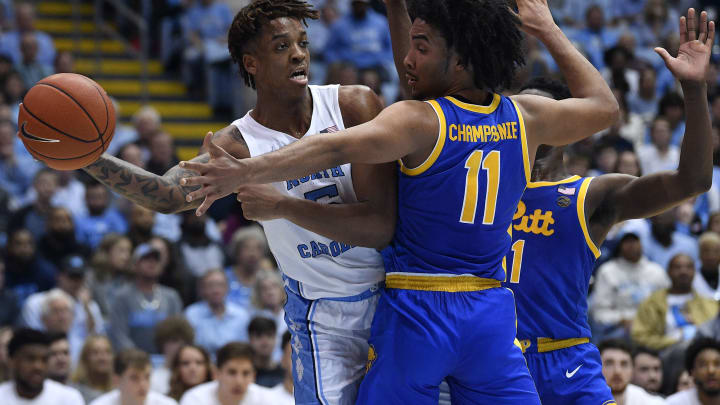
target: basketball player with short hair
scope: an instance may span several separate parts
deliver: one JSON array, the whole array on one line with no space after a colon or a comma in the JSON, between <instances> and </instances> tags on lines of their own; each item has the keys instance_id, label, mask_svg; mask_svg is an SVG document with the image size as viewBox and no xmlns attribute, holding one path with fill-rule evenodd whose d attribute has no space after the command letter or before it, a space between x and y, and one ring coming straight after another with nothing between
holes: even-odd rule
<instances>
[{"instance_id":1,"label":"basketball player with short hair","mask_svg":"<svg viewBox=\"0 0 720 405\"><path fill-rule=\"evenodd\" d=\"M394 165L339 164L322 168L270 186L247 189L244 195L256 202L278 191L287 197L269 217L253 214L253 203L243 208L247 217L262 221L271 249L285 277L288 300L285 308L288 327L292 334L294 389L297 404L349 405L354 403L360 381L365 370L371 322L379 296L379 284L384 278L382 259L376 248L382 248L391 240L395 222L395 180ZM317 18L317 13L303 0L255 0L237 13L229 31L228 46L246 84L257 90L257 106L246 115L212 136L213 141L239 159L261 155L317 133L330 137L336 132L372 119L382 108L378 97L365 86L308 86L310 59L305 20ZM163 176L156 176L116 158L105 155L85 170L105 184L136 203L160 212L174 212L196 208L200 202L186 202L185 196L197 187L180 185L179 180L192 172L175 166ZM209 156L203 153L192 161L208 161Z\"/></svg>"},{"instance_id":2,"label":"basketball player with short hair","mask_svg":"<svg viewBox=\"0 0 720 405\"><path fill-rule=\"evenodd\" d=\"M537 151L531 179L514 215L512 234L513 242L508 263L509 276L505 285L513 290L516 301L519 337L528 365L543 403L560 405L609 404L616 402L603 376L600 354L595 346L589 343L590 328L587 322L587 293L595 262L600 254L598 249L612 226L627 219L651 217L708 190L712 180L712 141L705 80L714 37L714 23L708 23L705 11L700 16L699 38L695 33L696 15L691 8L680 22L681 45L678 57L673 58L664 50L658 49L668 68L681 83L685 99L686 127L678 169L639 177L622 174L608 174L593 178L568 175L563 162L563 148L542 145ZM546 79L534 79L524 86L520 94L533 94L561 100L572 96L563 84Z\"/></svg>"},{"instance_id":3,"label":"basketball player with short hair","mask_svg":"<svg viewBox=\"0 0 720 405\"><path fill-rule=\"evenodd\" d=\"M373 321L368 371L358 394L358 404L437 404L439 383L446 377L456 403L540 404L516 337L514 303L511 291L499 287L505 278L504 257L512 242L508 231L520 197L530 179L531 163L540 144L561 145L579 140L611 125L618 117L618 104L600 74L573 46L554 23L545 0L518 0L520 20L508 7L506 0L413 0L409 8L412 23L404 66L413 97L421 101L403 101L386 108L372 121L329 136L306 137L278 151L250 159L237 160L206 137L205 143L212 159L207 163L182 162L183 166L201 174L184 179L182 184L203 186L187 196L190 201L204 200L197 211L201 215L213 201L246 185L297 178L342 163L375 163L400 161L398 217L393 244L385 250L386 286ZM510 84L516 69L523 61L521 27L544 42L569 80L577 98L559 101L525 95L508 98L495 92Z\"/></svg>"}]
</instances>

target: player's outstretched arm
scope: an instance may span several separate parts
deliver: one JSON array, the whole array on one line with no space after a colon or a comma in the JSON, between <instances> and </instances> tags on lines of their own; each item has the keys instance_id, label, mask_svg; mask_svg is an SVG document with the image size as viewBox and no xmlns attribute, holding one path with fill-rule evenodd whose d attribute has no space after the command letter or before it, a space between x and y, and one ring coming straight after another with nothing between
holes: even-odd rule
<instances>
[{"instance_id":1,"label":"player's outstretched arm","mask_svg":"<svg viewBox=\"0 0 720 405\"><path fill-rule=\"evenodd\" d=\"M187 194L188 201L204 200L195 213L202 215L215 200L236 191L242 185L267 183L302 177L314 172L346 163L362 163L375 164L395 161L419 150L431 149L437 140L439 125L437 117L429 104L417 101L404 101L392 105L385 109L372 121L336 133L331 136L309 136L271 153L249 159L235 159L207 136L204 143L210 155L209 163L181 162L179 167L192 170L200 174L182 179L180 185L202 185L201 189Z\"/></svg>"},{"instance_id":2,"label":"player's outstretched arm","mask_svg":"<svg viewBox=\"0 0 720 405\"><path fill-rule=\"evenodd\" d=\"M573 45L554 22L546 0L517 0L519 18L522 22L521 29L525 32L538 38L547 48L558 65L566 80L573 98L557 101L533 95L520 95L512 97L519 105L523 113L526 127L529 146L532 152L541 144L557 146L566 145L585 138L612 125L619 118L619 106L609 87L598 71L591 64Z\"/></svg>"},{"instance_id":3,"label":"player's outstretched arm","mask_svg":"<svg viewBox=\"0 0 720 405\"><path fill-rule=\"evenodd\" d=\"M699 32L696 32L696 14L694 9L689 9L687 17L680 17L680 33L681 43L678 55L675 59L662 48L656 48L656 52L663 58L668 68L680 82L683 90L686 115L686 128L681 148L679 164L676 170L656 173L638 178L633 176L614 174L601 176L592 182L588 194L589 203L585 206L602 205L601 212L612 214L611 221L607 221L607 228L617 222L633 218L642 218L655 215L681 203L685 200L707 191L712 183L712 144L711 125L707 99L707 87L705 81L715 34L715 22L707 22L707 12L700 13ZM600 236L604 239L605 233L601 232Z\"/></svg>"},{"instance_id":4,"label":"player's outstretched arm","mask_svg":"<svg viewBox=\"0 0 720 405\"><path fill-rule=\"evenodd\" d=\"M97 161L83 169L93 177L114 191L137 204L154 211L165 213L172 213L197 208L201 202L188 202L185 197L191 192L201 188L197 186L181 185L179 180L194 173L190 170L176 166L168 170L163 176L159 176L111 155L103 154ZM229 126L213 135L213 139L219 144L227 146L237 157L249 157L249 153L242 137L236 127ZM209 162L209 155L205 153L193 158L193 162Z\"/></svg>"},{"instance_id":5,"label":"player's outstretched arm","mask_svg":"<svg viewBox=\"0 0 720 405\"><path fill-rule=\"evenodd\" d=\"M407 9L406 0L385 0L391 38L394 62L399 77L400 85L406 90L406 94L410 94L410 90L405 77L406 70L404 60L410 48L410 28L412 24Z\"/></svg>"}]
</instances>

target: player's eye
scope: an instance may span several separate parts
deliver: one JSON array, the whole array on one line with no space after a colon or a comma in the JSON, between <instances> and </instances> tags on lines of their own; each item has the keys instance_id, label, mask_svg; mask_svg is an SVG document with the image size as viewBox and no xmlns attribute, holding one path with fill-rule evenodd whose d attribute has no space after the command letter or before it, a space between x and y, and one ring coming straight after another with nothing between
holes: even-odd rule
<instances>
[{"instance_id":1,"label":"player's eye","mask_svg":"<svg viewBox=\"0 0 720 405\"><path fill-rule=\"evenodd\" d=\"M288 44L284 42L278 45L276 49L279 50L287 49L288 48Z\"/></svg>"},{"instance_id":2,"label":"player's eye","mask_svg":"<svg viewBox=\"0 0 720 405\"><path fill-rule=\"evenodd\" d=\"M309 42L308 40L304 40L300 42L300 46L304 48L305 48L309 46Z\"/></svg>"}]
</instances>

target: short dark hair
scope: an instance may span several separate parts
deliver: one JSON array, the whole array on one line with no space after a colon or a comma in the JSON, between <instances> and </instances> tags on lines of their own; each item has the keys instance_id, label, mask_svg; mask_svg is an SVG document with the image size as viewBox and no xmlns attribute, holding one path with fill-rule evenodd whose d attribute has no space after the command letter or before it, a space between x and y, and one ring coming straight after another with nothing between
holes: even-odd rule
<instances>
[{"instance_id":1,"label":"short dark hair","mask_svg":"<svg viewBox=\"0 0 720 405\"><path fill-rule=\"evenodd\" d=\"M119 376L123 374L127 369L131 368L142 369L151 365L150 357L145 351L132 348L131 349L127 349L117 354L114 359L114 373Z\"/></svg>"},{"instance_id":2,"label":"short dark hair","mask_svg":"<svg viewBox=\"0 0 720 405\"><path fill-rule=\"evenodd\" d=\"M707 337L701 337L694 340L689 346L686 350L685 355L685 367L688 372L692 374L696 358L703 350L708 349L712 349L720 353L720 341Z\"/></svg>"},{"instance_id":3,"label":"short dark hair","mask_svg":"<svg viewBox=\"0 0 720 405\"><path fill-rule=\"evenodd\" d=\"M9 344L7 349L9 357L13 357L15 353L25 346L32 345L37 345L48 346L49 344L48 336L44 333L38 330L26 328L23 328L15 330Z\"/></svg>"},{"instance_id":4,"label":"short dark hair","mask_svg":"<svg viewBox=\"0 0 720 405\"><path fill-rule=\"evenodd\" d=\"M60 332L53 332L47 334L47 341L48 345L51 345L58 341L63 340L68 340L68 337L66 333Z\"/></svg>"},{"instance_id":5,"label":"short dark hair","mask_svg":"<svg viewBox=\"0 0 720 405\"><path fill-rule=\"evenodd\" d=\"M605 350L612 349L620 350L626 352L632 359L632 352L630 344L626 340L620 339L606 339L598 344L598 349L601 355Z\"/></svg>"},{"instance_id":6,"label":"short dark hair","mask_svg":"<svg viewBox=\"0 0 720 405\"><path fill-rule=\"evenodd\" d=\"M637 356L641 354L646 354L653 357L661 360L659 352L655 350L649 348L645 346L638 346L634 348L632 355L633 361L634 361Z\"/></svg>"},{"instance_id":7,"label":"short dark hair","mask_svg":"<svg viewBox=\"0 0 720 405\"><path fill-rule=\"evenodd\" d=\"M542 76L540 77L534 77L521 86L520 92L529 89L539 90L548 93L556 100L561 100L571 98L572 96L567 85L560 81L549 77Z\"/></svg>"},{"instance_id":8,"label":"short dark hair","mask_svg":"<svg viewBox=\"0 0 720 405\"><path fill-rule=\"evenodd\" d=\"M494 91L510 87L518 67L524 65L525 59L522 47L523 37L519 28L521 22L511 10L507 0L408 0L408 9L411 20L420 19L426 22L439 31L445 39L448 49L456 50L462 64L472 69L475 87Z\"/></svg>"},{"instance_id":9,"label":"short dark hair","mask_svg":"<svg viewBox=\"0 0 720 405\"><path fill-rule=\"evenodd\" d=\"M167 318L156 325L154 332L154 340L157 350L161 351L164 344L170 341L178 339L183 341L184 344L190 344L194 342L195 333L191 324L182 316L173 316Z\"/></svg>"},{"instance_id":10,"label":"short dark hair","mask_svg":"<svg viewBox=\"0 0 720 405\"><path fill-rule=\"evenodd\" d=\"M319 15L318 11L313 9L311 5L301 0L254 0L238 12L233 20L228 33L228 48L233 61L238 65L241 76L244 80L246 85L254 89L256 88L254 78L245 70L243 62L243 55L249 51L250 42L257 38L263 26L273 19L285 17L297 19L307 26L306 19L317 19Z\"/></svg>"},{"instance_id":11,"label":"short dark hair","mask_svg":"<svg viewBox=\"0 0 720 405\"><path fill-rule=\"evenodd\" d=\"M669 92L663 96L659 102L658 107L658 115L665 115L665 110L669 107L679 107L683 109L683 112L685 107L684 100L682 96L676 92Z\"/></svg>"},{"instance_id":12,"label":"short dark hair","mask_svg":"<svg viewBox=\"0 0 720 405\"><path fill-rule=\"evenodd\" d=\"M228 361L236 359L247 359L252 363L254 352L252 348L249 344L240 342L230 342L219 349L216 354L216 365L218 369L222 368Z\"/></svg>"},{"instance_id":13,"label":"short dark hair","mask_svg":"<svg viewBox=\"0 0 720 405\"><path fill-rule=\"evenodd\" d=\"M252 336L272 334L274 335L277 331L277 327L274 320L263 317L254 317L250 322L248 326L248 334Z\"/></svg>"},{"instance_id":14,"label":"short dark hair","mask_svg":"<svg viewBox=\"0 0 720 405\"><path fill-rule=\"evenodd\" d=\"M284 351L285 346L290 343L291 339L291 334L289 331L285 331L282 336L281 345L281 347Z\"/></svg>"}]
</instances>

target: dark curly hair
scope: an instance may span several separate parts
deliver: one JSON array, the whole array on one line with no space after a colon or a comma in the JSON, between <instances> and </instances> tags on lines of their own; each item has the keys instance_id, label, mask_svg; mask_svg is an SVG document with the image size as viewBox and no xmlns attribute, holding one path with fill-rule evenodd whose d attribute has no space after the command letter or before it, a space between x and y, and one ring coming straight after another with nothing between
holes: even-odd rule
<instances>
[{"instance_id":1,"label":"dark curly hair","mask_svg":"<svg viewBox=\"0 0 720 405\"><path fill-rule=\"evenodd\" d=\"M695 365L695 361L698 356L703 350L707 349L711 349L720 352L720 341L707 337L699 337L692 341L692 342L686 350L685 355L685 368L691 375Z\"/></svg>"},{"instance_id":2,"label":"dark curly hair","mask_svg":"<svg viewBox=\"0 0 720 405\"><path fill-rule=\"evenodd\" d=\"M228 46L232 59L238 66L246 85L255 89L254 78L245 70L242 59L243 55L248 52L251 41L257 38L263 26L268 22L277 18L288 17L298 19L307 27L306 19L317 19L319 15L318 11L313 9L311 5L301 0L255 0L240 10L234 18L228 33Z\"/></svg>"},{"instance_id":3,"label":"dark curly hair","mask_svg":"<svg viewBox=\"0 0 720 405\"><path fill-rule=\"evenodd\" d=\"M448 49L454 49L460 57L461 64L472 69L475 87L486 89L494 92L510 86L518 67L524 65L525 59L522 47L522 35L519 29L520 21L511 11L508 0L408 0L408 9L412 21L418 18L428 23L440 32L446 41Z\"/></svg>"}]
</instances>

